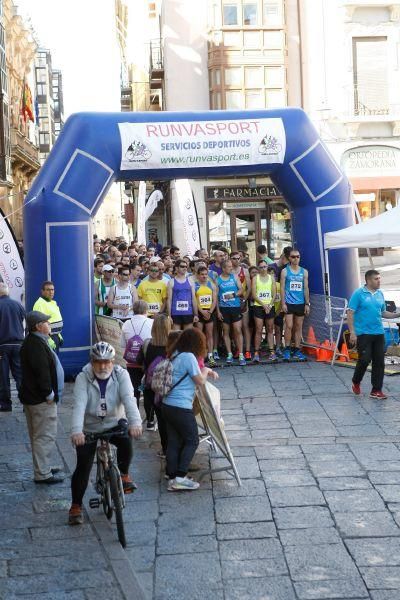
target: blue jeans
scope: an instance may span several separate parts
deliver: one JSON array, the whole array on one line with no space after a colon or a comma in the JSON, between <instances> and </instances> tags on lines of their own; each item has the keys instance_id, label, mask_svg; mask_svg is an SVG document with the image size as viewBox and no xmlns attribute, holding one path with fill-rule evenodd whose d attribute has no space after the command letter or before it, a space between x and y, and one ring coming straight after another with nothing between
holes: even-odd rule
<instances>
[{"instance_id":1,"label":"blue jeans","mask_svg":"<svg viewBox=\"0 0 400 600\"><path fill-rule=\"evenodd\" d=\"M10 372L10 370L15 380L17 389L19 391L21 383L20 344L4 344L0 346L0 406L7 407L11 406Z\"/></svg>"}]
</instances>

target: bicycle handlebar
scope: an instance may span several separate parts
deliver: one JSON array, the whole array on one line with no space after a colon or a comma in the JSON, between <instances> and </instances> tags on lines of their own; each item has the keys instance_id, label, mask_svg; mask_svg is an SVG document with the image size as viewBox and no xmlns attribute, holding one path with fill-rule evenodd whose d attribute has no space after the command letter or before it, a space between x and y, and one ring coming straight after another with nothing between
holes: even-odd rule
<instances>
[{"instance_id":1,"label":"bicycle handlebar","mask_svg":"<svg viewBox=\"0 0 400 600\"><path fill-rule=\"evenodd\" d=\"M84 433L85 437L85 441L96 441L100 439L106 441L108 441L111 437L118 436L125 437L128 433L128 423L126 419L120 419L117 426L109 430L104 432L94 433Z\"/></svg>"}]
</instances>

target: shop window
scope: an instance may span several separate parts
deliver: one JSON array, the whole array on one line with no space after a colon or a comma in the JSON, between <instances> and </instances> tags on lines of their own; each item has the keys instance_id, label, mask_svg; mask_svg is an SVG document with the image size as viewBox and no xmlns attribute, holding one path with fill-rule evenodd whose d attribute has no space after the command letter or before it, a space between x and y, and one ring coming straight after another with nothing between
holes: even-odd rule
<instances>
[{"instance_id":1,"label":"shop window","mask_svg":"<svg viewBox=\"0 0 400 600\"><path fill-rule=\"evenodd\" d=\"M229 213L223 207L223 202L212 202L207 203L208 223L208 231L210 250L212 250L220 246L224 246L230 249L232 248L231 235L231 222Z\"/></svg>"},{"instance_id":2,"label":"shop window","mask_svg":"<svg viewBox=\"0 0 400 600\"><path fill-rule=\"evenodd\" d=\"M292 241L291 234L291 214L287 205L283 202L271 202L269 206L270 208L269 256L275 260L279 258L283 251L283 248L291 245Z\"/></svg>"}]
</instances>

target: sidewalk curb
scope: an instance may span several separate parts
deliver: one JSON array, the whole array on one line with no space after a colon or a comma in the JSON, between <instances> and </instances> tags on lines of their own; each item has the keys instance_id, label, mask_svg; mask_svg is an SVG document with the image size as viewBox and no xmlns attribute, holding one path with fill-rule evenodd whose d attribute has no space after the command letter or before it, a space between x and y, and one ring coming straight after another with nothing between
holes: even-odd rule
<instances>
[{"instance_id":1,"label":"sidewalk curb","mask_svg":"<svg viewBox=\"0 0 400 600\"><path fill-rule=\"evenodd\" d=\"M148 600L148 597L144 591L132 566L123 549L116 538L116 532L103 515L96 513L99 519L93 518L93 512L89 505L89 500L84 498L83 503L90 524L93 528L102 544L105 553L110 563L112 570L126 600ZM60 420L58 420L58 430L60 434L57 439L57 447L70 473L74 472L75 464L75 453L72 447L69 439Z\"/></svg>"}]
</instances>

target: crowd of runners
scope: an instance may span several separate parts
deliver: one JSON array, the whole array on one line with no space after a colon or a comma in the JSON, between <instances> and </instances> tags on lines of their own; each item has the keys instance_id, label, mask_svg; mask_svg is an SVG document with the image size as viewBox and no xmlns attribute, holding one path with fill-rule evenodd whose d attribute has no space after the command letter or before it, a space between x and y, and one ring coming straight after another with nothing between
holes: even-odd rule
<instances>
[{"instance_id":1,"label":"crowd of runners","mask_svg":"<svg viewBox=\"0 0 400 600\"><path fill-rule=\"evenodd\" d=\"M286 247L276 261L268 257L266 246L260 245L257 249L257 264L250 264L248 255L241 251L230 251L222 246L214 249L210 255L205 248L198 249L193 256L183 256L177 246L162 246L154 239L148 245L107 240L94 242L95 313L127 321L134 316L134 304L139 300L145 301L147 317L153 318L158 314L167 314L172 320L174 330L183 330L193 327L199 328L206 335L208 366L213 367L221 363L245 365L249 362L260 362L262 350L267 361L306 359L300 349L304 316L310 313L310 301L307 270L300 266L300 253L296 248Z\"/></svg>"}]
</instances>

